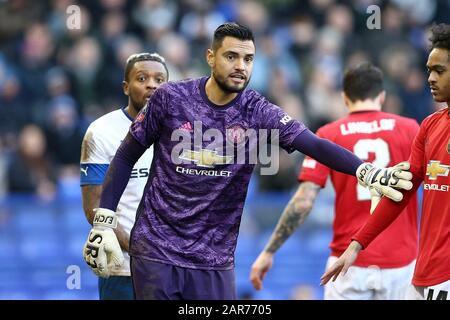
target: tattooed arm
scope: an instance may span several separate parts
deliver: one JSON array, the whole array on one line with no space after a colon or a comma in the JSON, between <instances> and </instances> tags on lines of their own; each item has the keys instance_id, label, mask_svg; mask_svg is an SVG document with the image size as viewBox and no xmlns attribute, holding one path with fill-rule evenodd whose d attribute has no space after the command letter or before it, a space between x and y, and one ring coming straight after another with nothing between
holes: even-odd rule
<instances>
[{"instance_id":1,"label":"tattooed arm","mask_svg":"<svg viewBox=\"0 0 450 320\"><path fill-rule=\"evenodd\" d=\"M305 220L311 210L320 189L320 186L311 182L302 182L297 191L284 210L273 233L268 243L263 251L254 262L251 270L250 279L255 289L260 290L262 287L262 281L273 264L273 256L275 253L282 245Z\"/></svg>"}]
</instances>

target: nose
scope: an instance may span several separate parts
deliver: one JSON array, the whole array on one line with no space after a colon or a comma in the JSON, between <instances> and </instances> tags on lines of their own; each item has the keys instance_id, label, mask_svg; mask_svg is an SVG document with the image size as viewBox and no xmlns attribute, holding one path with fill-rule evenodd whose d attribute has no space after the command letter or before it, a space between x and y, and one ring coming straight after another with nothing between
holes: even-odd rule
<instances>
[{"instance_id":1,"label":"nose","mask_svg":"<svg viewBox=\"0 0 450 320\"><path fill-rule=\"evenodd\" d=\"M428 83L431 85L436 83L435 71L434 73L433 71L431 72L430 73L428 77Z\"/></svg>"},{"instance_id":2,"label":"nose","mask_svg":"<svg viewBox=\"0 0 450 320\"><path fill-rule=\"evenodd\" d=\"M146 88L149 89L156 89L159 85L156 79L152 78L151 76L146 83Z\"/></svg>"},{"instance_id":3,"label":"nose","mask_svg":"<svg viewBox=\"0 0 450 320\"><path fill-rule=\"evenodd\" d=\"M245 64L244 59L236 59L235 67L234 65L236 71L244 71L245 69Z\"/></svg>"}]
</instances>

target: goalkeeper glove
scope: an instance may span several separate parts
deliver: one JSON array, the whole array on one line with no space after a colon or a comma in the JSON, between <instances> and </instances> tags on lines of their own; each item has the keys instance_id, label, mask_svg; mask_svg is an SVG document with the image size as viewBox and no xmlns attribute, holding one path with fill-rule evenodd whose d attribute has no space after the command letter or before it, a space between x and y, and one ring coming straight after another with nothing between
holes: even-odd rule
<instances>
[{"instance_id":1,"label":"goalkeeper glove","mask_svg":"<svg viewBox=\"0 0 450 320\"><path fill-rule=\"evenodd\" d=\"M124 263L124 257L117 238L114 231L117 225L117 219L114 212L108 209L98 208L94 209L95 215L93 222L93 227L90 232L87 240L84 246L83 253L83 258L97 276L108 278L112 267L118 268Z\"/></svg>"},{"instance_id":2,"label":"goalkeeper glove","mask_svg":"<svg viewBox=\"0 0 450 320\"><path fill-rule=\"evenodd\" d=\"M371 197L371 201L370 214L372 214L376 208L381 199L382 195L382 194L372 187L369 188L369 189Z\"/></svg>"},{"instance_id":3,"label":"goalkeeper glove","mask_svg":"<svg viewBox=\"0 0 450 320\"><path fill-rule=\"evenodd\" d=\"M411 165L407 162L401 162L393 167L385 168L376 168L372 163L365 162L359 166L356 172L356 176L359 184L369 188L373 198L378 192L378 199L374 198L375 202L372 204L373 210L379 202L379 197L383 195L397 202L401 201L403 198L403 194L393 188L409 190L412 188L412 174L408 171Z\"/></svg>"}]
</instances>

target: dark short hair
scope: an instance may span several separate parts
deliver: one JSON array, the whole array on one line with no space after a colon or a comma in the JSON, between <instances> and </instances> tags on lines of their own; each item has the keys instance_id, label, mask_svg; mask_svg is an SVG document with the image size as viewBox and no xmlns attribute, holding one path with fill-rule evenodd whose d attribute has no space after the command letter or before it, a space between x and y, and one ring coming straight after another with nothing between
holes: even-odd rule
<instances>
[{"instance_id":1,"label":"dark short hair","mask_svg":"<svg viewBox=\"0 0 450 320\"><path fill-rule=\"evenodd\" d=\"M432 35L430 38L432 49L436 48L440 48L448 50L450 53L450 25L442 23L432 26L431 31Z\"/></svg>"},{"instance_id":2,"label":"dark short hair","mask_svg":"<svg viewBox=\"0 0 450 320\"><path fill-rule=\"evenodd\" d=\"M254 37L252 31L247 27L238 23L234 22L228 22L221 25L215 30L212 43L212 48L215 52L222 44L224 38L228 36L236 38L244 41L247 40L254 42Z\"/></svg>"},{"instance_id":3,"label":"dark short hair","mask_svg":"<svg viewBox=\"0 0 450 320\"><path fill-rule=\"evenodd\" d=\"M146 53L139 53L129 56L126 62L124 74L124 80L127 81L129 80L129 75L136 62L145 61L155 61L161 63L164 67L166 71L167 75L167 79L169 76L169 74L167 66L164 58L158 54L156 53L150 53L144 52Z\"/></svg>"},{"instance_id":4,"label":"dark short hair","mask_svg":"<svg viewBox=\"0 0 450 320\"><path fill-rule=\"evenodd\" d=\"M353 102L360 100L372 99L378 96L383 90L383 72L378 68L368 62L364 62L355 67L351 68L345 72L343 82L343 90L347 97Z\"/></svg>"}]
</instances>

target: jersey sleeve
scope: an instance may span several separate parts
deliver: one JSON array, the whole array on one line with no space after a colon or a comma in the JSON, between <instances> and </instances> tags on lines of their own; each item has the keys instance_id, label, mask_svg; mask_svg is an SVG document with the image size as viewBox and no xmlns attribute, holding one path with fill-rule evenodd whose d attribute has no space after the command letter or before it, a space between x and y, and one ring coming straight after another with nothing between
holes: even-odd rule
<instances>
[{"instance_id":1,"label":"jersey sleeve","mask_svg":"<svg viewBox=\"0 0 450 320\"><path fill-rule=\"evenodd\" d=\"M292 144L295 138L306 129L305 125L299 121L294 119L279 107L270 103L266 99L261 99L259 109L258 107L261 127L268 130L271 137L274 138L274 131L277 135L279 140L279 145L289 153L293 152L295 149Z\"/></svg>"},{"instance_id":2,"label":"jersey sleeve","mask_svg":"<svg viewBox=\"0 0 450 320\"><path fill-rule=\"evenodd\" d=\"M110 157L107 152L104 139L105 139L96 127L88 127L88 129L83 139L81 148L80 171L80 185L99 185L103 183L109 165Z\"/></svg>"},{"instance_id":3,"label":"jersey sleeve","mask_svg":"<svg viewBox=\"0 0 450 320\"><path fill-rule=\"evenodd\" d=\"M420 127L416 120L412 119L411 119L409 127L409 136L410 140L408 141L414 141L414 140L420 129Z\"/></svg>"},{"instance_id":4,"label":"jersey sleeve","mask_svg":"<svg viewBox=\"0 0 450 320\"><path fill-rule=\"evenodd\" d=\"M415 137L412 145L409 160L411 166L411 170L421 181L424 179L425 157L425 143L427 127L428 121L425 120L420 127L418 132Z\"/></svg>"},{"instance_id":5,"label":"jersey sleeve","mask_svg":"<svg viewBox=\"0 0 450 320\"><path fill-rule=\"evenodd\" d=\"M301 170L297 178L299 182L305 181L312 182L319 185L323 188L325 187L328 177L330 173L331 169L312 158L308 156L306 156L302 164ZM316 133L318 137L323 138L327 138L321 127Z\"/></svg>"},{"instance_id":6,"label":"jersey sleeve","mask_svg":"<svg viewBox=\"0 0 450 320\"><path fill-rule=\"evenodd\" d=\"M131 135L144 147L149 148L154 142L158 140L161 132L162 124L166 114L168 98L167 98L168 94L164 88L159 87L151 97L146 105L137 116L130 128Z\"/></svg>"}]
</instances>

